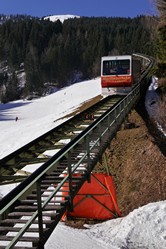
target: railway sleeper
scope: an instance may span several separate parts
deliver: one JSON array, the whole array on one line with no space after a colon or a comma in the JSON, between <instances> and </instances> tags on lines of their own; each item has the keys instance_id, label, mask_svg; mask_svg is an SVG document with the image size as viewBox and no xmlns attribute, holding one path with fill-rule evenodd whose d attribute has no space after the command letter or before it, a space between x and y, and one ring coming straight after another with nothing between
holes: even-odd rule
<instances>
[{"instance_id":1,"label":"railway sleeper","mask_svg":"<svg viewBox=\"0 0 166 249\"><path fill-rule=\"evenodd\" d=\"M36 211L38 207L37 204L35 205L27 206L23 205L15 207L15 208L14 210L18 212L23 212L21 211L27 212L32 211ZM44 207L43 211L57 211L61 209L62 207L62 205L46 205L48 206Z\"/></svg>"},{"instance_id":2,"label":"railway sleeper","mask_svg":"<svg viewBox=\"0 0 166 249\"><path fill-rule=\"evenodd\" d=\"M59 177L52 175L54 176L51 175L49 175L44 178L47 180L51 180L55 181L60 180L60 181L64 179L64 176L59 176ZM83 176L75 176L73 173L72 178L75 180L79 180L83 178Z\"/></svg>"},{"instance_id":3,"label":"railway sleeper","mask_svg":"<svg viewBox=\"0 0 166 249\"><path fill-rule=\"evenodd\" d=\"M53 197L55 199L50 201L49 200L49 204L56 204L65 205L67 202L67 200L58 200ZM29 200L25 199L27 200L22 200L21 199L20 204L26 205L24 204L29 204L33 205L37 203L37 201L33 200Z\"/></svg>"},{"instance_id":4,"label":"railway sleeper","mask_svg":"<svg viewBox=\"0 0 166 249\"><path fill-rule=\"evenodd\" d=\"M0 234L2 234L2 231L5 235L7 232L19 232L21 228L22 227L15 227L3 226L1 227L0 225ZM30 233L34 232L32 233L38 233L39 232L39 228L29 228L25 231ZM43 228L44 233L45 232L48 231L48 228Z\"/></svg>"},{"instance_id":5,"label":"railway sleeper","mask_svg":"<svg viewBox=\"0 0 166 249\"><path fill-rule=\"evenodd\" d=\"M33 246L31 247L27 247L19 246L15 246L11 249L36 249L38 248ZM6 246L0 246L0 249L6 249Z\"/></svg>"},{"instance_id":6,"label":"railway sleeper","mask_svg":"<svg viewBox=\"0 0 166 249\"><path fill-rule=\"evenodd\" d=\"M32 199L38 200L37 199L37 193L36 195L37 190L34 190L33 193L35 193L30 195L26 198L29 199L33 200ZM58 197L63 197L67 198L71 196L69 195L65 195L65 196L62 194L58 194L61 192L60 189L58 193L57 191L57 195L56 193L53 198ZM41 198L42 197L45 197L46 198L50 196L49 194L42 194ZM68 190L64 191L63 189L63 192L70 192Z\"/></svg>"},{"instance_id":7,"label":"railway sleeper","mask_svg":"<svg viewBox=\"0 0 166 249\"><path fill-rule=\"evenodd\" d=\"M23 211L25 212L13 212L8 214L8 218L18 219L24 216L29 217L30 217L35 213L33 212L27 212ZM51 212L46 212L41 214L43 214L43 217L49 217L53 219L55 219L59 214L57 211L56 213L54 212L49 213Z\"/></svg>"},{"instance_id":8,"label":"railway sleeper","mask_svg":"<svg viewBox=\"0 0 166 249\"><path fill-rule=\"evenodd\" d=\"M62 182L60 181L64 179L64 176L63 179L52 180L54 179L48 180L44 180L43 179L42 184L54 184L54 185L59 183ZM79 178L74 177L73 175L72 177L72 182L76 183L83 179L83 176ZM69 178L68 180L65 182L69 182Z\"/></svg>"},{"instance_id":9,"label":"railway sleeper","mask_svg":"<svg viewBox=\"0 0 166 249\"><path fill-rule=\"evenodd\" d=\"M36 237L24 236L20 238L19 241L30 242L38 242L39 238ZM12 241L15 237L16 236L11 236L13 235L9 236L0 236L0 241Z\"/></svg>"},{"instance_id":10,"label":"railway sleeper","mask_svg":"<svg viewBox=\"0 0 166 249\"><path fill-rule=\"evenodd\" d=\"M29 220L25 219L19 219L13 218L15 219L10 218L12 219L8 219L2 220L0 222L0 226L9 226L11 227L17 224L24 224ZM53 222L53 220L49 219L50 220L46 219L48 220L43 219L43 224L48 225L48 226L52 224ZM38 224L38 219L37 219L33 221L33 224Z\"/></svg>"}]
</instances>

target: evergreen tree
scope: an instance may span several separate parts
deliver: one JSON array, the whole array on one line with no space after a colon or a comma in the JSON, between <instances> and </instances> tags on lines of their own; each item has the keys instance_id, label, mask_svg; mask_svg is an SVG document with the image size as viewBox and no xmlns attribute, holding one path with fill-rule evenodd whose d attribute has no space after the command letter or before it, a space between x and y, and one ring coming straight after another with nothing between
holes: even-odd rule
<instances>
[{"instance_id":1,"label":"evergreen tree","mask_svg":"<svg viewBox=\"0 0 166 249\"><path fill-rule=\"evenodd\" d=\"M30 43L28 47L28 54L27 52L25 63L26 61L26 68L25 66L26 72L26 81L25 92L28 94L33 94L33 93L37 94L42 95L43 90L43 86L41 70L40 62L38 56L38 52L36 48Z\"/></svg>"},{"instance_id":2,"label":"evergreen tree","mask_svg":"<svg viewBox=\"0 0 166 249\"><path fill-rule=\"evenodd\" d=\"M54 22L47 20L25 16L16 16L14 20L10 19L0 26L0 50L1 58L7 61L13 71L20 69L20 63L25 65L26 80L25 91L27 94L35 92L41 95L43 91L45 82L52 82L57 84L61 87L68 83L69 80L74 82L74 74L81 72L84 79L99 76L100 74L100 61L102 56L111 54L115 55L120 54L130 54L134 52L138 52L146 54L153 55L154 47L153 39L151 29L153 25L153 18L146 18L142 16L134 18L121 18L91 17L93 18L85 17L65 20L63 24L60 21ZM163 50L165 45L162 38Z\"/></svg>"},{"instance_id":3,"label":"evergreen tree","mask_svg":"<svg viewBox=\"0 0 166 249\"><path fill-rule=\"evenodd\" d=\"M6 87L6 92L3 96L2 98L2 102L7 103L5 102L12 101L16 100L20 98L20 95L21 91L18 84L18 79L16 74L14 73L13 72L10 78L9 77L8 83Z\"/></svg>"}]
</instances>

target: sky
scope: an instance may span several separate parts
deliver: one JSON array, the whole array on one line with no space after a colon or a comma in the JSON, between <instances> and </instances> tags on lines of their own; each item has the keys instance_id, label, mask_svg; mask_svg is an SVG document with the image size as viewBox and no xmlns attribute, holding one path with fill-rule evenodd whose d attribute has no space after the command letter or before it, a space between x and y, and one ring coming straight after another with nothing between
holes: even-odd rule
<instances>
[{"instance_id":1,"label":"sky","mask_svg":"<svg viewBox=\"0 0 166 249\"><path fill-rule=\"evenodd\" d=\"M150 203L133 211L124 217L106 221L93 225L86 225L86 229L75 229L65 225L65 223L60 222L54 230L47 242L46 241L45 249L96 249L118 249L122 248L135 249L141 248L146 249L166 249L166 200L160 202ZM100 94L101 94L100 78L82 82L81 82L65 88L59 91L41 98L29 101L27 100L20 100L4 104L0 104L0 151L2 157L21 146L29 141L61 123L66 120L63 117L78 108L83 103ZM0 197L6 195L16 184L13 185L0 186ZM33 172L35 169L34 165L27 165L26 171ZM17 122L14 120L17 115L19 118ZM151 94L149 98L154 98ZM153 85L157 82L152 81ZM155 90L152 87L150 91ZM16 226L20 226L20 224L16 224Z\"/></svg>"},{"instance_id":2,"label":"sky","mask_svg":"<svg viewBox=\"0 0 166 249\"><path fill-rule=\"evenodd\" d=\"M0 14L25 14L38 17L42 17L50 15L60 15L69 14L81 16L96 17L102 16L107 17L129 17L133 18L139 15L150 15L155 13L155 3L154 5L155 0L23 0L0 0Z\"/></svg>"}]
</instances>

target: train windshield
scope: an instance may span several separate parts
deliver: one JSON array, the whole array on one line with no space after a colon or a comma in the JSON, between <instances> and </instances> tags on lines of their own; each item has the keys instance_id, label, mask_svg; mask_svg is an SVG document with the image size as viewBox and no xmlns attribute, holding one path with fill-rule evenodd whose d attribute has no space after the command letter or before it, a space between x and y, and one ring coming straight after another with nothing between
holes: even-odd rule
<instances>
[{"instance_id":1,"label":"train windshield","mask_svg":"<svg viewBox=\"0 0 166 249\"><path fill-rule=\"evenodd\" d=\"M128 59L124 60L107 60L103 61L103 75L129 75L130 73L130 60Z\"/></svg>"}]
</instances>

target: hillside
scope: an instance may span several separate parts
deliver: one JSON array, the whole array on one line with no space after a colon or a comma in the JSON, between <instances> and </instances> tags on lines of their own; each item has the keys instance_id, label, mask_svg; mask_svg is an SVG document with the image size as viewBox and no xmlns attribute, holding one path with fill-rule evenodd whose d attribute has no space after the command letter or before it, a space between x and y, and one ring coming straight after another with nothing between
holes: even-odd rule
<instances>
[{"instance_id":1,"label":"hillside","mask_svg":"<svg viewBox=\"0 0 166 249\"><path fill-rule=\"evenodd\" d=\"M123 123L115 138L112 141L109 148L108 147L105 153L110 174L114 177L113 178L116 190L119 208L123 216L128 217L127 215L134 210L147 204L157 202L166 199L166 147L166 140L162 141L158 135L158 131L153 122L149 118L144 105L144 100L129 114L126 124ZM67 225L77 228L84 228L85 220L75 220L69 219L65 221ZM107 173L104 157L102 163L98 163L93 172ZM97 98L94 99L83 106L79 109L81 110L96 102ZM89 223L93 223L96 221L85 221Z\"/></svg>"},{"instance_id":2,"label":"hillside","mask_svg":"<svg viewBox=\"0 0 166 249\"><path fill-rule=\"evenodd\" d=\"M117 133L116 138L113 139L109 147L106 151L106 155L110 173L113 177L116 190L119 207L124 216L128 214L133 210L152 202L160 201L166 199L166 139L160 138L160 133L155 126L152 120L149 118L144 105L144 100L141 100L137 107L129 114L126 124L122 124L121 128ZM104 160L104 158L102 164L99 163L95 168L94 172L102 172L107 173ZM97 98L95 98L80 108L80 111L96 102ZM82 226L82 222L78 222L73 226ZM71 221L69 225L73 224Z\"/></svg>"},{"instance_id":3,"label":"hillside","mask_svg":"<svg viewBox=\"0 0 166 249\"><path fill-rule=\"evenodd\" d=\"M155 143L154 138L150 134L147 127L145 122L141 116L134 110L129 117L129 122L133 123L135 128L129 129L125 129L124 126L122 128L117 134L116 138L112 141L111 146L106 152L108 157L110 172L113 176L116 188L117 196L119 207L123 215L127 214L133 210L148 203L166 199L166 158L161 152L159 148Z\"/></svg>"}]
</instances>

